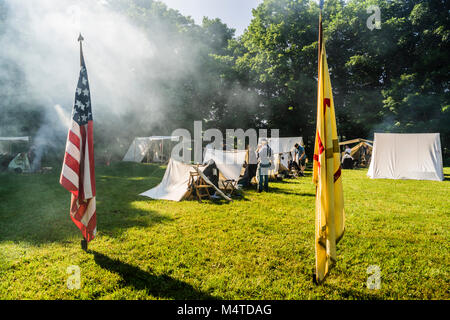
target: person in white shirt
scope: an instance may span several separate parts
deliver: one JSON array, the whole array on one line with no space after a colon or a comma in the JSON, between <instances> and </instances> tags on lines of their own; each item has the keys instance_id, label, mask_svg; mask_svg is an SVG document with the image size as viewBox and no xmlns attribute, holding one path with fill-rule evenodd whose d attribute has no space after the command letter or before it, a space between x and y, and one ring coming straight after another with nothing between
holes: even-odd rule
<instances>
[{"instance_id":1,"label":"person in white shirt","mask_svg":"<svg viewBox=\"0 0 450 320\"><path fill-rule=\"evenodd\" d=\"M203 159L205 159L207 151L207 150L211 150L209 149L214 150L215 148L214 149L214 144L215 143L211 142L205 146L203 153Z\"/></svg>"},{"instance_id":2,"label":"person in white shirt","mask_svg":"<svg viewBox=\"0 0 450 320\"><path fill-rule=\"evenodd\" d=\"M267 139L262 139L261 144L257 147L256 154L258 163L257 172L259 180L258 187L258 192L264 191L268 192L269 187L268 183L269 177L269 170L272 164L272 150L268 144Z\"/></svg>"},{"instance_id":3,"label":"person in white shirt","mask_svg":"<svg viewBox=\"0 0 450 320\"><path fill-rule=\"evenodd\" d=\"M345 151L343 152L350 154L351 154L351 148L347 145L345 145Z\"/></svg>"}]
</instances>

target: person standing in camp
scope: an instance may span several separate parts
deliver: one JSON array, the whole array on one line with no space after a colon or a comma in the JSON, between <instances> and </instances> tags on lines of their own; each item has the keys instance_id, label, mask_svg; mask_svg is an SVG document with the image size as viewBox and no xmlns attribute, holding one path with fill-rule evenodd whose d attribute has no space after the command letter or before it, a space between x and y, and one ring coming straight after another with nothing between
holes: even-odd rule
<instances>
[{"instance_id":1,"label":"person standing in camp","mask_svg":"<svg viewBox=\"0 0 450 320\"><path fill-rule=\"evenodd\" d=\"M267 192L269 191L269 187L268 183L269 177L269 170L272 164L272 151L268 144L267 139L262 139L261 143L258 147L256 151L257 160L258 164L257 168L258 180L258 193L262 192L263 190Z\"/></svg>"},{"instance_id":2,"label":"person standing in camp","mask_svg":"<svg viewBox=\"0 0 450 320\"><path fill-rule=\"evenodd\" d=\"M351 147L350 149L348 145L345 145L345 151L343 152L350 154L351 154Z\"/></svg>"},{"instance_id":3,"label":"person standing in camp","mask_svg":"<svg viewBox=\"0 0 450 320\"><path fill-rule=\"evenodd\" d=\"M247 149L248 147L248 152L249 158L248 156L249 163L248 163L250 179L251 179L256 176L257 170L257 163L258 163L255 151L257 146L255 145L248 144Z\"/></svg>"},{"instance_id":4,"label":"person standing in camp","mask_svg":"<svg viewBox=\"0 0 450 320\"><path fill-rule=\"evenodd\" d=\"M351 155L349 151L348 153L347 150L346 150L341 162L342 164L342 168L345 169L353 169L353 163L354 159Z\"/></svg>"},{"instance_id":5,"label":"person standing in camp","mask_svg":"<svg viewBox=\"0 0 450 320\"><path fill-rule=\"evenodd\" d=\"M298 160L298 165L300 169L300 173L299 171L300 176L304 176L304 173L306 161L306 155L304 147L297 143L293 146L295 147L295 152L297 156Z\"/></svg>"}]
</instances>

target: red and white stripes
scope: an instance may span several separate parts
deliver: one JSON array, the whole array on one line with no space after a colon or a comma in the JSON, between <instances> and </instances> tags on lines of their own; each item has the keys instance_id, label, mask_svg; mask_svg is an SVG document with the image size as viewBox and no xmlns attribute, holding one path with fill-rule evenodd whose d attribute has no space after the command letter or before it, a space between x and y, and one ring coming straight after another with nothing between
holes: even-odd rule
<instances>
[{"instance_id":1,"label":"red and white stripes","mask_svg":"<svg viewBox=\"0 0 450 320\"><path fill-rule=\"evenodd\" d=\"M95 237L96 229L95 171L93 143L93 121L91 120L85 125L80 126L76 121L72 121L72 125L69 131L66 146L66 150L60 180L60 184L66 189L72 193L70 214L73 221L80 229L85 239L89 241Z\"/></svg>"}]
</instances>

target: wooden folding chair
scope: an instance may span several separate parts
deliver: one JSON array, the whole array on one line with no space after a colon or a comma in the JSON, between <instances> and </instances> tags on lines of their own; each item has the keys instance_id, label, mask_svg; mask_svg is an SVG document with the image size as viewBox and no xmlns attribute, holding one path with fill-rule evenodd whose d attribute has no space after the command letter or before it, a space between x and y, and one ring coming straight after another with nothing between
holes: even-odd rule
<instances>
[{"instance_id":1,"label":"wooden folding chair","mask_svg":"<svg viewBox=\"0 0 450 320\"><path fill-rule=\"evenodd\" d=\"M237 181L236 181L233 179L228 179L223 181L224 190L225 192L229 192L228 196L231 197L234 192L236 189Z\"/></svg>"},{"instance_id":2,"label":"wooden folding chair","mask_svg":"<svg viewBox=\"0 0 450 320\"><path fill-rule=\"evenodd\" d=\"M207 184L204 180L199 174L198 172L191 172L190 175L189 181L189 185L191 189L190 191L190 195L192 195L195 193L200 203L201 201L202 203L202 199L206 198L210 200L211 196L208 189L212 186Z\"/></svg>"}]
</instances>

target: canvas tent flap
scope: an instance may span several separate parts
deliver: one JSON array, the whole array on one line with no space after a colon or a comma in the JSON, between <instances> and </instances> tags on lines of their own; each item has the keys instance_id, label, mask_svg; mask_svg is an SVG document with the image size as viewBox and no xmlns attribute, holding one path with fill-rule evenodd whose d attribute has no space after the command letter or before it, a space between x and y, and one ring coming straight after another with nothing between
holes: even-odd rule
<instances>
[{"instance_id":1,"label":"canvas tent flap","mask_svg":"<svg viewBox=\"0 0 450 320\"><path fill-rule=\"evenodd\" d=\"M31 173L31 168L29 160L26 154L27 153L18 153L9 164L8 166L8 170L12 171L29 173L30 171Z\"/></svg>"},{"instance_id":2,"label":"canvas tent flap","mask_svg":"<svg viewBox=\"0 0 450 320\"><path fill-rule=\"evenodd\" d=\"M359 138L355 139L354 139L340 142L339 144L340 146L356 143L364 142L368 143L373 144L373 141L365 139Z\"/></svg>"},{"instance_id":3,"label":"canvas tent flap","mask_svg":"<svg viewBox=\"0 0 450 320\"><path fill-rule=\"evenodd\" d=\"M147 145L146 141L140 140L137 138L135 138L129 148L123 159L123 161L127 161L140 162L144 159L147 147Z\"/></svg>"},{"instance_id":4,"label":"canvas tent flap","mask_svg":"<svg viewBox=\"0 0 450 320\"><path fill-rule=\"evenodd\" d=\"M440 137L439 133L423 134L399 134L375 133L372 157L368 173L370 178L400 179L433 180L440 181L444 180Z\"/></svg>"},{"instance_id":5,"label":"canvas tent flap","mask_svg":"<svg viewBox=\"0 0 450 320\"><path fill-rule=\"evenodd\" d=\"M126 153L122 161L130 161L139 163L143 161L149 149L151 142L168 140L173 141L179 141L180 137L176 136L152 136L150 137L139 137L135 138Z\"/></svg>"},{"instance_id":6,"label":"canvas tent flap","mask_svg":"<svg viewBox=\"0 0 450 320\"><path fill-rule=\"evenodd\" d=\"M361 142L355 146L352 149L351 147L351 151L350 155L353 157L360 149L360 148L365 147L370 151L372 150L372 146L370 144L363 142Z\"/></svg>"},{"instance_id":7,"label":"canvas tent flap","mask_svg":"<svg viewBox=\"0 0 450 320\"><path fill-rule=\"evenodd\" d=\"M195 170L191 165L187 164L171 159L170 160L162 180L160 184L153 188L139 195L149 197L155 199L160 199L177 201L181 201L187 192L188 190L188 185L190 174L191 172L195 172Z\"/></svg>"},{"instance_id":8,"label":"canvas tent flap","mask_svg":"<svg viewBox=\"0 0 450 320\"><path fill-rule=\"evenodd\" d=\"M203 172L208 166L201 166L197 167L193 165L188 164L172 159L170 159L161 183L155 187L139 195L155 199L165 200L180 201L185 198L189 190L189 181L191 173L198 172L199 174L205 181L208 184L217 191L217 193L227 200L232 200L218 189L206 176Z\"/></svg>"},{"instance_id":9,"label":"canvas tent flap","mask_svg":"<svg viewBox=\"0 0 450 320\"><path fill-rule=\"evenodd\" d=\"M277 172L278 171L281 169L287 170L289 166L289 161L292 160L293 160L293 152L287 152L278 155L279 159L279 164L280 168L277 168Z\"/></svg>"},{"instance_id":10,"label":"canvas tent flap","mask_svg":"<svg viewBox=\"0 0 450 320\"><path fill-rule=\"evenodd\" d=\"M238 181L241 171L246 159L247 151L245 150L238 150L226 151L214 149L206 149L204 157L204 162L211 160L215 162L219 170L223 176L227 179Z\"/></svg>"}]
</instances>

